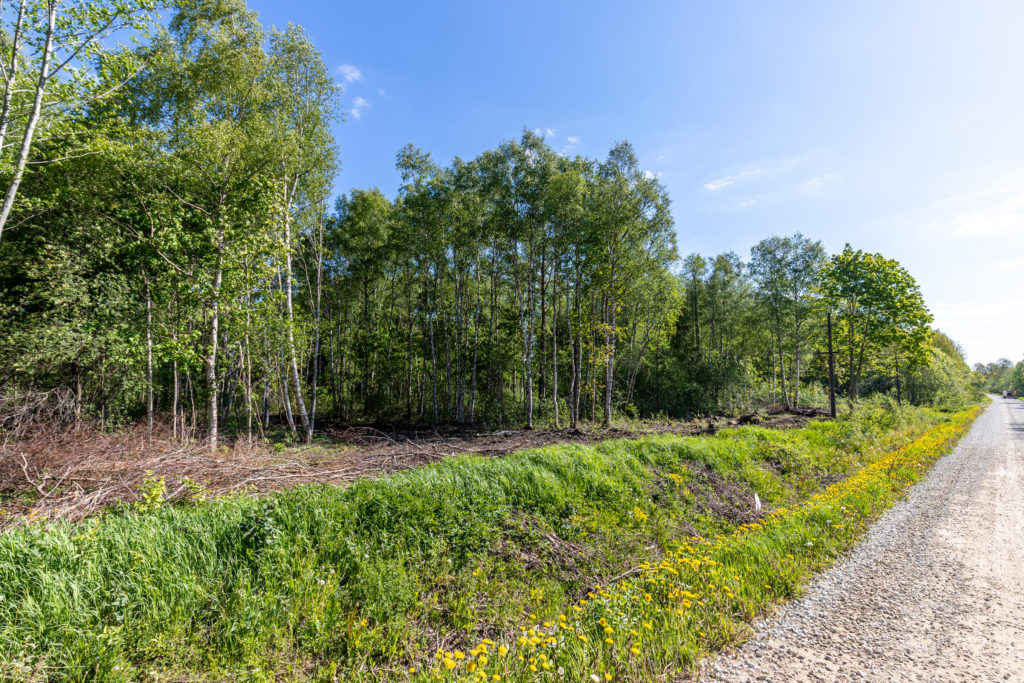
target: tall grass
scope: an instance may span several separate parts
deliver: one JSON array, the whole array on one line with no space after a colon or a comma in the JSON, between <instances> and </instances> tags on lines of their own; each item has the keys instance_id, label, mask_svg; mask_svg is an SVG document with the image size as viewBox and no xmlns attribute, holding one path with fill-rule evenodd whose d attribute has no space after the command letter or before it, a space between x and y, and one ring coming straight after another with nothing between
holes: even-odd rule
<instances>
[{"instance_id":1,"label":"tall grass","mask_svg":"<svg viewBox=\"0 0 1024 683\"><path fill-rule=\"evenodd\" d=\"M746 426L706 437L656 437L526 451L501 459L466 457L345 488L305 485L260 499L241 495L183 505L124 506L75 524L37 524L0 535L0 673L5 680L110 681L187 678L269 680L479 675L481 646L509 648L499 676L521 677L553 670L515 639L525 624L536 631L595 607L587 596L620 595L596 587L624 574L617 586L632 586L661 562L677 563L704 539L731 538L734 531L761 528L763 535L740 533L751 545L716 545L713 552L776 557L765 551L790 546L821 526L817 516L784 517L778 511L787 510L919 436L966 423L968 417L878 408L861 410L855 418L781 432ZM602 649L575 648L560 665L574 676L593 673L636 676L650 667L689 667L697 653L727 640L737 624L702 631L675 622L661 649L641 649L649 664L622 666ZM776 564L774 596L787 593L819 558L795 571ZM757 493L768 519L787 542L765 536L753 503ZM735 594L748 618L762 608L764 596ZM618 587L628 601L645 599Z\"/></svg>"}]
</instances>

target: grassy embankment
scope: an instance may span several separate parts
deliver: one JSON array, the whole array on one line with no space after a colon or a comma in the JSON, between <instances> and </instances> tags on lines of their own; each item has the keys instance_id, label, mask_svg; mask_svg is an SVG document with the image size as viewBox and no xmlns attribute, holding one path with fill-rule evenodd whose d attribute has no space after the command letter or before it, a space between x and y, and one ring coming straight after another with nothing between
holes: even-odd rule
<instances>
[{"instance_id":1,"label":"grassy embankment","mask_svg":"<svg viewBox=\"0 0 1024 683\"><path fill-rule=\"evenodd\" d=\"M467 457L348 487L302 486L261 499L239 496L174 506L162 505L155 485L143 510L124 508L71 525L38 524L0 535L0 677L7 680L277 680L286 679L648 680L661 674L691 671L698 659L743 634L754 617L797 592L804 579L830 562L969 428L977 410L952 415L864 408L859 417L780 432L747 426L704 437L659 437L533 450L498 459ZM761 517L752 514L754 492L766 507Z\"/></svg>"}]
</instances>

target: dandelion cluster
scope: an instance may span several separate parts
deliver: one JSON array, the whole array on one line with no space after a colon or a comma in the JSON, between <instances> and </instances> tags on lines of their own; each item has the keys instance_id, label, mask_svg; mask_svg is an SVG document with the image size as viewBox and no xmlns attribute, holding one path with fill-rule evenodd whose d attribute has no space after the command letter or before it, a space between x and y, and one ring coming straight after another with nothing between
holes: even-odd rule
<instances>
[{"instance_id":1,"label":"dandelion cluster","mask_svg":"<svg viewBox=\"0 0 1024 683\"><path fill-rule=\"evenodd\" d=\"M531 613L529 625L520 626L518 638L504 645L485 639L467 654L441 650L434 654L435 665L421 674L432 679L468 681L531 680L638 680L647 672L694 665L699 657L729 641L741 621L753 618L771 604L792 594L793 589L837 550L847 547L862 533L868 522L920 478L932 463L947 452L968 429L981 409L968 412L928 431L910 444L880 457L850 477L796 505L776 508L757 522L738 525L732 532L713 539L690 537L671 544L661 559L641 564L633 575L611 586L596 586L562 612L544 621ZM629 515L640 524L648 515L637 506Z\"/></svg>"}]
</instances>

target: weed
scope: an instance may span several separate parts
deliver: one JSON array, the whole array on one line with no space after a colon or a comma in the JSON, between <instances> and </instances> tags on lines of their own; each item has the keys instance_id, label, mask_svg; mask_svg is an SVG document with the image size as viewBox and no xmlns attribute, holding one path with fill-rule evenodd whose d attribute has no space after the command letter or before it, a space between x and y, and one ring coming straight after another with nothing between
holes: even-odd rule
<instances>
[{"instance_id":1,"label":"weed","mask_svg":"<svg viewBox=\"0 0 1024 683\"><path fill-rule=\"evenodd\" d=\"M167 490L161 478L148 478L135 509L125 506L75 524L34 524L0 535L0 678L29 680L46 670L48 680L136 681L149 670L186 678L399 680L418 677L479 677L479 671L516 681L561 668L567 681L595 676L638 679L692 667L697 658L744 633L748 620L797 591L802 580L850 545L873 515L886 506L965 430L972 416L908 410L897 420L880 415L886 407L872 407L844 419L783 431L748 426L699 437L662 436L535 449L503 458L457 457L423 468L349 486L304 485L261 498L241 494L174 506L162 504ZM755 493L765 508L754 510Z\"/></svg>"}]
</instances>

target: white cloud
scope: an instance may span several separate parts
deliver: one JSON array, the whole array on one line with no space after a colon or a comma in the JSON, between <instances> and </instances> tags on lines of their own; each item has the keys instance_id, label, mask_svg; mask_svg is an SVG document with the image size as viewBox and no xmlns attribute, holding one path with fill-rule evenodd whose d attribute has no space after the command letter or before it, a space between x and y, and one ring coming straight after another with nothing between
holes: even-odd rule
<instances>
[{"instance_id":1,"label":"white cloud","mask_svg":"<svg viewBox=\"0 0 1024 683\"><path fill-rule=\"evenodd\" d=\"M371 107L371 104L364 98L360 96L356 96L353 100L353 107L349 110L353 118L357 120L361 118L363 109Z\"/></svg>"},{"instance_id":2,"label":"white cloud","mask_svg":"<svg viewBox=\"0 0 1024 683\"><path fill-rule=\"evenodd\" d=\"M356 66L349 64L342 64L337 67L336 71L346 82L350 83L364 79L363 78L363 74Z\"/></svg>"},{"instance_id":3,"label":"white cloud","mask_svg":"<svg viewBox=\"0 0 1024 683\"><path fill-rule=\"evenodd\" d=\"M554 137L556 133L555 129L550 128L546 128L546 136L549 137Z\"/></svg>"},{"instance_id":4,"label":"white cloud","mask_svg":"<svg viewBox=\"0 0 1024 683\"><path fill-rule=\"evenodd\" d=\"M759 167L754 167L736 174L710 181L703 186L705 190L713 192L723 189L734 184L739 181L749 177L755 176L763 172L763 169Z\"/></svg>"},{"instance_id":5,"label":"white cloud","mask_svg":"<svg viewBox=\"0 0 1024 683\"><path fill-rule=\"evenodd\" d=\"M377 92L380 97L385 97L386 93L384 89L382 88L378 88Z\"/></svg>"},{"instance_id":6,"label":"white cloud","mask_svg":"<svg viewBox=\"0 0 1024 683\"><path fill-rule=\"evenodd\" d=\"M572 145L576 145L580 143L580 137L576 136L569 136L567 139L569 144Z\"/></svg>"},{"instance_id":7,"label":"white cloud","mask_svg":"<svg viewBox=\"0 0 1024 683\"><path fill-rule=\"evenodd\" d=\"M737 208L747 208L756 204L758 200L754 199L749 199L751 200L746 200L741 202L737 204Z\"/></svg>"},{"instance_id":8,"label":"white cloud","mask_svg":"<svg viewBox=\"0 0 1024 683\"><path fill-rule=\"evenodd\" d=\"M991 265L991 270L999 272L1007 272L1024 270L1024 258L1015 258L997 262Z\"/></svg>"},{"instance_id":9,"label":"white cloud","mask_svg":"<svg viewBox=\"0 0 1024 683\"><path fill-rule=\"evenodd\" d=\"M1018 180L1014 182L992 182L987 188L980 191L951 197L937 205L934 210L949 218L930 220L925 230L930 234L937 234L952 238L987 236L1004 238L1024 237L1024 181Z\"/></svg>"},{"instance_id":10,"label":"white cloud","mask_svg":"<svg viewBox=\"0 0 1024 683\"><path fill-rule=\"evenodd\" d=\"M797 187L797 192L801 194L808 195L815 194L821 191L825 186L829 184L837 178L836 174L826 174L813 177L801 183Z\"/></svg>"},{"instance_id":11,"label":"white cloud","mask_svg":"<svg viewBox=\"0 0 1024 683\"><path fill-rule=\"evenodd\" d=\"M643 173L643 177L648 180L651 180L656 178L660 178L664 175L661 171L656 173L646 169Z\"/></svg>"}]
</instances>

